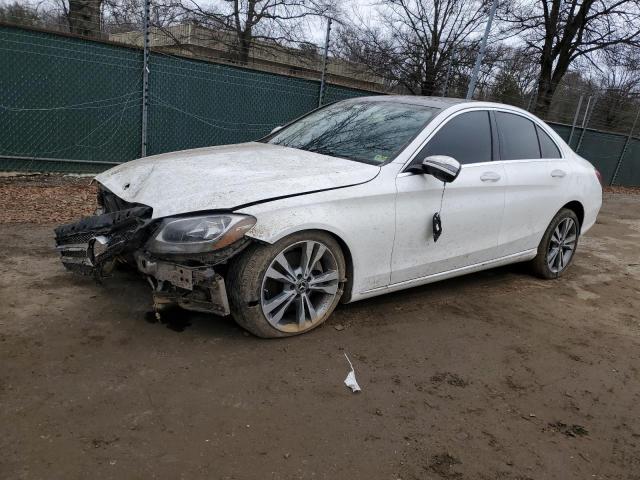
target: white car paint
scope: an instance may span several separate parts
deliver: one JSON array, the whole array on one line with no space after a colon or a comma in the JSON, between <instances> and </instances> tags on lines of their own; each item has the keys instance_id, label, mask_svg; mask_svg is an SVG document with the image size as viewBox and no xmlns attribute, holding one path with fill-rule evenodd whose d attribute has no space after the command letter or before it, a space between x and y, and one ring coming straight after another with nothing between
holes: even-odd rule
<instances>
[{"instance_id":1,"label":"white car paint","mask_svg":"<svg viewBox=\"0 0 640 480\"><path fill-rule=\"evenodd\" d=\"M228 209L266 199L363 183L375 177L381 171L379 167L314 153L263 143L251 142L243 144L203 148L162 154L128 162L113 168L97 176L96 180L127 202L144 204L153 207L153 218L157 218L199 211Z\"/></svg>"},{"instance_id":2,"label":"white car paint","mask_svg":"<svg viewBox=\"0 0 640 480\"><path fill-rule=\"evenodd\" d=\"M447 105L393 161L380 167L288 148L257 143L199 149L156 156L119 166L97 177L98 181L125 200L152 206L154 218L205 210L230 210L255 216L258 223L246 234L256 240L273 243L294 232L315 229L331 232L342 242L352 260L353 271L349 272L352 301L499 265L533 258L544 231L557 211L569 202L579 202L586 212L580 233L585 233L593 224L601 205L601 189L592 166L573 152L552 129L526 111L504 105L481 102L462 102ZM508 160L464 165L458 178L447 186L442 211L444 232L438 242L434 243L431 230L431 217L440 207L442 184L430 176L408 173L403 170L439 127L454 114L473 109L498 109L523 115L541 127L558 145L564 158L560 160L519 161L512 166ZM564 177L551 177L554 170L564 170ZM404 101L421 102L419 97L409 97Z\"/></svg>"},{"instance_id":3,"label":"white car paint","mask_svg":"<svg viewBox=\"0 0 640 480\"><path fill-rule=\"evenodd\" d=\"M534 116L519 108L486 102L462 102L443 110L405 149L393 162L384 165L376 178L360 186L259 204L239 211L256 216L258 223L247 235L271 243L297 231L315 228L332 232L344 242L353 257L351 301L428 283L484 269L534 258L540 241L551 220L562 207L573 200L579 202L586 212L580 233L585 233L594 223L602 201L601 188L592 165L574 153L553 130ZM497 161L463 165L459 178L447 186L442 211L444 232L436 244L431 235L431 216L439 209L442 184L429 176L409 174L402 171L440 126L455 113L474 109L498 109L522 115L538 124L558 144L564 159L529 163L529 168L537 170L535 163L544 171L535 173L545 183L541 186L531 184L522 168L510 168L507 164L521 161ZM566 168L567 174L559 183L550 174L557 167ZM394 182L396 187L395 216L391 213L389 196ZM501 178L495 182L483 182L480 178L486 173L497 173ZM516 180L510 189L508 169ZM527 192L531 192L532 199L527 201Z\"/></svg>"},{"instance_id":4,"label":"white car paint","mask_svg":"<svg viewBox=\"0 0 640 480\"><path fill-rule=\"evenodd\" d=\"M399 174L396 181L398 193L396 204L397 230L404 233L395 239L391 283L407 281L494 259L502 253L498 242L505 203L505 189L506 177L503 166L496 162L484 162L475 164L463 165L458 178L447 187L442 196L442 183L427 175ZM439 210L441 196L443 201L441 213L443 232L437 243L432 241L432 213ZM482 178L497 178L483 182Z\"/></svg>"}]
</instances>

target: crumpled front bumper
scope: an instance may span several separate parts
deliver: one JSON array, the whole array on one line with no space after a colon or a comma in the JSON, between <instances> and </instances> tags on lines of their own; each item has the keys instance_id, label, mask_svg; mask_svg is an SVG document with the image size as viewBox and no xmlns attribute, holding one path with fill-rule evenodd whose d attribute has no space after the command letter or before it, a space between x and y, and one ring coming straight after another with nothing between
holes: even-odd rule
<instances>
[{"instance_id":1,"label":"crumpled front bumper","mask_svg":"<svg viewBox=\"0 0 640 480\"><path fill-rule=\"evenodd\" d=\"M164 261L152 258L146 252L138 251L134 254L136 262L139 271L147 276L154 292L154 301L156 307L167 304L176 304L186 309L225 316L230 313L224 278L209 265L189 266Z\"/></svg>"},{"instance_id":2,"label":"crumpled front bumper","mask_svg":"<svg viewBox=\"0 0 640 480\"><path fill-rule=\"evenodd\" d=\"M245 239L218 251L204 254L155 256L144 248L148 240L158 227L159 222L151 219L152 208L145 206L128 204L123 209L86 218L74 223L55 228L56 248L60 254L63 265L72 272L93 277L99 282L110 273L117 262L127 263L134 266L147 279L153 290L154 307L158 309L169 304L178 305L186 309L228 316L230 312L223 274L226 270L226 261L244 248L249 241Z\"/></svg>"},{"instance_id":3,"label":"crumpled front bumper","mask_svg":"<svg viewBox=\"0 0 640 480\"><path fill-rule=\"evenodd\" d=\"M56 247L61 256L61 261L66 268L76 273L93 276L99 281L105 273L109 272L117 258L140 247L146 239L151 222L151 208L144 206L136 206L131 208L84 218L77 222L60 226L55 229Z\"/></svg>"}]
</instances>

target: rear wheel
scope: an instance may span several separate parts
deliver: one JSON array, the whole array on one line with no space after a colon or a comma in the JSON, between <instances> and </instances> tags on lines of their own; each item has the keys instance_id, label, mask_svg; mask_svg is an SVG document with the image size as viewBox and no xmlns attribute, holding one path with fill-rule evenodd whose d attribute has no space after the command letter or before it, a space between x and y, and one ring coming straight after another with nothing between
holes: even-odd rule
<instances>
[{"instance_id":1,"label":"rear wheel","mask_svg":"<svg viewBox=\"0 0 640 480\"><path fill-rule=\"evenodd\" d=\"M580 225L577 216L572 210L566 209L561 209L551 222L544 235L539 246L537 255L532 262L532 266L535 273L539 276L546 279L556 278L563 274L571 263L574 257L578 242Z\"/></svg>"},{"instance_id":2,"label":"rear wheel","mask_svg":"<svg viewBox=\"0 0 640 480\"><path fill-rule=\"evenodd\" d=\"M231 265L228 276L228 288L232 314L239 325L258 336L268 338L291 336L306 332L322 324L334 310L343 292L345 269L344 256L337 242L329 235L323 232L309 231L291 235L271 245L252 245Z\"/></svg>"}]
</instances>

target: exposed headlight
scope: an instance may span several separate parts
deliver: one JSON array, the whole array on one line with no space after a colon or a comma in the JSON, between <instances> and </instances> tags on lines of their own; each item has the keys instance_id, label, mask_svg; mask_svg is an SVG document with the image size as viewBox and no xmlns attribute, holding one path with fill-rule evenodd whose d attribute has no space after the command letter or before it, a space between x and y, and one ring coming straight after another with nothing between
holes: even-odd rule
<instances>
[{"instance_id":1,"label":"exposed headlight","mask_svg":"<svg viewBox=\"0 0 640 480\"><path fill-rule=\"evenodd\" d=\"M255 225L256 220L253 216L230 214L213 215L168 219L164 220L157 234L148 243L148 249L154 253L201 253L220 249L229 245L240 239L245 233Z\"/></svg>"}]
</instances>

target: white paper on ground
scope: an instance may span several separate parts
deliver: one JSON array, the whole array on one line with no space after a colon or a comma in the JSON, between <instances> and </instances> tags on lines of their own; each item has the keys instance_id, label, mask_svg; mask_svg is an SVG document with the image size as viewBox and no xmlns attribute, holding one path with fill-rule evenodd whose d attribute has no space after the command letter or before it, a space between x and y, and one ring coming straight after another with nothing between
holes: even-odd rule
<instances>
[{"instance_id":1,"label":"white paper on ground","mask_svg":"<svg viewBox=\"0 0 640 480\"><path fill-rule=\"evenodd\" d=\"M356 380L355 373L353 366L345 352L344 354L347 360L351 369L346 378L344 382L347 387L351 388L352 392L357 392L362 391Z\"/></svg>"}]
</instances>

